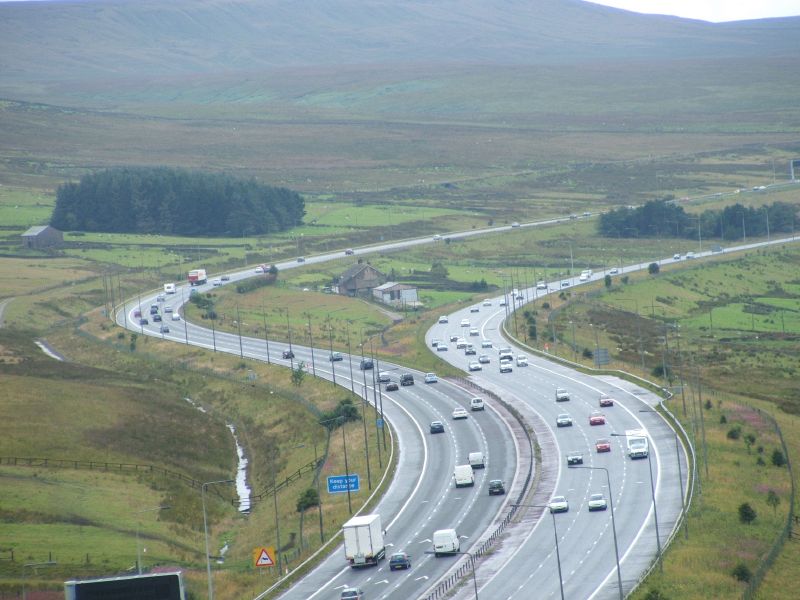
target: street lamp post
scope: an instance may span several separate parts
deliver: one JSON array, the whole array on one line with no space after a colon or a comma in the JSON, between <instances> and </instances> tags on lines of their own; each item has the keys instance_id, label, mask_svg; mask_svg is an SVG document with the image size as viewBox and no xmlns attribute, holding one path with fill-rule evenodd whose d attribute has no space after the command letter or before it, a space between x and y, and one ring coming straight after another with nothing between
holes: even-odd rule
<instances>
[{"instance_id":1,"label":"street lamp post","mask_svg":"<svg viewBox=\"0 0 800 600\"><path fill-rule=\"evenodd\" d=\"M205 549L207 569L208 596L209 600L213 600L213 581L211 572L211 568L208 531L206 506L205 503L205 493L209 485L236 483L232 478L227 480L220 480L203 483L201 486L201 494L203 513L205 544Z\"/></svg>"},{"instance_id":2,"label":"street lamp post","mask_svg":"<svg viewBox=\"0 0 800 600\"><path fill-rule=\"evenodd\" d=\"M342 433L345 468L345 479L348 502L349 513L352 515L351 493L350 492L349 467L348 463L345 430L344 426L345 422L343 416L339 416L334 418L321 421L318 422L321 425L334 421L341 420L341 425Z\"/></svg>"},{"instance_id":3,"label":"street lamp post","mask_svg":"<svg viewBox=\"0 0 800 600\"><path fill-rule=\"evenodd\" d=\"M675 440L676 456L678 465L681 499L682 513L684 517L684 523L685 537L688 541L688 520L686 516L685 495L682 474L681 458L680 449L680 445L677 432L673 428L673 432ZM659 414L658 411L646 409L640 409L639 413L654 413Z\"/></svg>"},{"instance_id":4,"label":"street lamp post","mask_svg":"<svg viewBox=\"0 0 800 600\"><path fill-rule=\"evenodd\" d=\"M600 470L604 471L606 476L609 494L609 498L611 510L612 522L612 527L614 543L619 597L620 600L624 599L620 567L619 558L619 554L617 536L615 522L615 517L613 501L613 492L611 488L608 469L604 467L591 467L585 466L569 465L568 468L573 469Z\"/></svg>"},{"instance_id":5,"label":"street lamp post","mask_svg":"<svg viewBox=\"0 0 800 600\"><path fill-rule=\"evenodd\" d=\"M136 537L137 549L137 573L141 575L142 571L141 564L141 553L139 531L140 533L140 520L137 519ZM152 512L156 511L167 510L171 508L171 506L167 505L165 506L160 506L146 509L135 512L134 514L138 516L139 515L148 512Z\"/></svg>"},{"instance_id":6,"label":"street lamp post","mask_svg":"<svg viewBox=\"0 0 800 600\"><path fill-rule=\"evenodd\" d=\"M557 529L556 527L555 514L550 510L550 515L552 518L554 536L559 578L561 600L564 600L563 578L562 573ZM549 509L549 506L545 505L523 504L511 504L515 507L521 507L538 508Z\"/></svg>"},{"instance_id":7,"label":"street lamp post","mask_svg":"<svg viewBox=\"0 0 800 600\"><path fill-rule=\"evenodd\" d=\"M475 595L476 600L478 600L478 591L476 575L475 568L475 563L473 555L469 552L465 551L457 551L455 552L451 552L451 554L462 555L468 556L470 560L470 564L472 571L473 580ZM425 554L435 554L435 552L431 550L426 550Z\"/></svg>"},{"instance_id":8,"label":"street lamp post","mask_svg":"<svg viewBox=\"0 0 800 600\"><path fill-rule=\"evenodd\" d=\"M656 500L654 482L652 470L652 463L650 459L650 454L648 451L647 460L649 469L651 493L651 497L653 505L654 520L657 544L657 558L660 571L663 572L662 549L660 540ZM609 435L616 437L628 437L626 434L612 433Z\"/></svg>"},{"instance_id":9,"label":"street lamp post","mask_svg":"<svg viewBox=\"0 0 800 600\"><path fill-rule=\"evenodd\" d=\"M52 566L58 563L55 561L44 561L46 562L28 563L24 564L22 569L23 573L23 579L22 600L27 600L26 589L26 584L27 580L25 570L29 567L34 569L40 566Z\"/></svg>"}]
</instances>

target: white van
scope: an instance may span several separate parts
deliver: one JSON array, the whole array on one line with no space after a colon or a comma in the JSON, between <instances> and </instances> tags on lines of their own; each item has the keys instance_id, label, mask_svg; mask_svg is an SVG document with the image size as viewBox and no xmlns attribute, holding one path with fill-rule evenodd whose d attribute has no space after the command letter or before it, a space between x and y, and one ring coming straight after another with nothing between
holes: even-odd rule
<instances>
[{"instance_id":1,"label":"white van","mask_svg":"<svg viewBox=\"0 0 800 600\"><path fill-rule=\"evenodd\" d=\"M438 557L444 554L453 554L460 551L460 542L457 533L455 529L445 529L441 530L436 530L433 535L433 547L435 556Z\"/></svg>"},{"instance_id":2,"label":"white van","mask_svg":"<svg viewBox=\"0 0 800 600\"><path fill-rule=\"evenodd\" d=\"M484 400L479 397L475 397L470 400L470 409L473 411L481 411L485 409Z\"/></svg>"},{"instance_id":3,"label":"white van","mask_svg":"<svg viewBox=\"0 0 800 600\"><path fill-rule=\"evenodd\" d=\"M485 468L485 461L484 456L482 452L471 452L468 456L469 463L472 469L480 469Z\"/></svg>"},{"instance_id":4,"label":"white van","mask_svg":"<svg viewBox=\"0 0 800 600\"><path fill-rule=\"evenodd\" d=\"M472 468L470 465L456 465L454 471L455 488L474 486L474 476Z\"/></svg>"}]
</instances>

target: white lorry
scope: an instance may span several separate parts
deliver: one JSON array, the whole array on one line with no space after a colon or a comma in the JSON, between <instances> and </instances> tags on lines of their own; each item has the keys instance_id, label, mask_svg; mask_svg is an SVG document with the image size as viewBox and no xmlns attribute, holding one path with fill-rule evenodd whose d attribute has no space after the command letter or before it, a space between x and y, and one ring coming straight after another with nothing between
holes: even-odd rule
<instances>
[{"instance_id":1,"label":"white lorry","mask_svg":"<svg viewBox=\"0 0 800 600\"><path fill-rule=\"evenodd\" d=\"M207 274L205 269L195 269L188 272L188 279L190 286L201 285L207 283Z\"/></svg>"},{"instance_id":2,"label":"white lorry","mask_svg":"<svg viewBox=\"0 0 800 600\"><path fill-rule=\"evenodd\" d=\"M642 458L647 458L649 454L649 444L646 431L642 429L635 429L631 430L626 430L625 433L627 444L628 454L631 459Z\"/></svg>"},{"instance_id":3,"label":"white lorry","mask_svg":"<svg viewBox=\"0 0 800 600\"><path fill-rule=\"evenodd\" d=\"M383 536L380 514L370 514L372 515L357 516L352 518L343 525L345 558L353 568L377 564L380 559L384 558L386 552Z\"/></svg>"},{"instance_id":4,"label":"white lorry","mask_svg":"<svg viewBox=\"0 0 800 600\"><path fill-rule=\"evenodd\" d=\"M174 283L165 283L163 287L164 291L164 293L168 294L172 294L176 293L176 287Z\"/></svg>"},{"instance_id":5,"label":"white lorry","mask_svg":"<svg viewBox=\"0 0 800 600\"><path fill-rule=\"evenodd\" d=\"M581 281L588 281L591 277L593 273L591 269L587 269L587 270L582 271L579 277L580 282Z\"/></svg>"},{"instance_id":6,"label":"white lorry","mask_svg":"<svg viewBox=\"0 0 800 600\"><path fill-rule=\"evenodd\" d=\"M454 476L455 487L466 487L474 485L474 473L471 465L467 464L468 465L459 465L455 466L453 478Z\"/></svg>"}]
</instances>

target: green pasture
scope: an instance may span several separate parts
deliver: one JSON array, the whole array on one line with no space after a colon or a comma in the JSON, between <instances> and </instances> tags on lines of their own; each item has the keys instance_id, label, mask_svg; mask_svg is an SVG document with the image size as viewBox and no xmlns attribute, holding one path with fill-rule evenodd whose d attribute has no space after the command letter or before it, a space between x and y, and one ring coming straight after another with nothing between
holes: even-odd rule
<instances>
[{"instance_id":1,"label":"green pasture","mask_svg":"<svg viewBox=\"0 0 800 600\"><path fill-rule=\"evenodd\" d=\"M38 190L0 185L0 223L6 228L12 227L19 228L19 233L23 233L29 226L48 224L55 202L55 198L53 194Z\"/></svg>"},{"instance_id":2,"label":"green pasture","mask_svg":"<svg viewBox=\"0 0 800 600\"><path fill-rule=\"evenodd\" d=\"M739 397L703 390L703 402L710 400L711 408L700 408L696 389L687 392L690 409L687 417L680 418L686 431L699 430L699 410L704 412L709 473L706 477L701 450L698 468L703 494L695 493L689 516L689 540L680 531L665 554L663 574L655 570L633 598L645 598L653 590L658 590L668 598L713 598L734 597L742 593L743 585L732 576L733 568L741 562L753 572L786 522L791 477L786 468L773 466L771 459L772 451L780 447L779 439L769 423ZM741 524L738 517L738 505L748 502L758 514L751 524ZM766 502L769 490L777 494L779 502L774 509ZM680 400L671 401L671 411L682 416ZM737 427L741 430L739 439L729 439L728 432ZM703 449L699 433L693 440L697 449ZM749 448L744 440L749 434L754 437L754 444Z\"/></svg>"}]
</instances>

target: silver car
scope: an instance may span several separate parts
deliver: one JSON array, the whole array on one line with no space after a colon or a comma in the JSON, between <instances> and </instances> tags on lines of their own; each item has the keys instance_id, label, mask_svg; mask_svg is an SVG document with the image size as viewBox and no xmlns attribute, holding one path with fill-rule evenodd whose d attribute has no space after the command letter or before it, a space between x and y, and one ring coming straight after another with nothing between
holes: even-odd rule
<instances>
[{"instance_id":1,"label":"silver car","mask_svg":"<svg viewBox=\"0 0 800 600\"><path fill-rule=\"evenodd\" d=\"M602 493L595 493L590 496L588 503L588 511L607 510L607 501Z\"/></svg>"}]
</instances>

